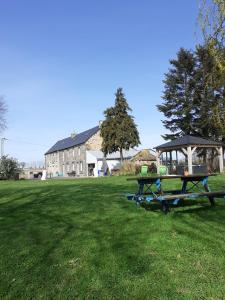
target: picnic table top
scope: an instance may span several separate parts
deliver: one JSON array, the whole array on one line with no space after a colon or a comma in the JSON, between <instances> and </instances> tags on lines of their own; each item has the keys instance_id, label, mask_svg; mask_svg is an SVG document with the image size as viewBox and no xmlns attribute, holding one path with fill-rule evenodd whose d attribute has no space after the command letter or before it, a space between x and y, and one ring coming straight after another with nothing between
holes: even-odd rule
<instances>
[{"instance_id":1,"label":"picnic table top","mask_svg":"<svg viewBox=\"0 0 225 300\"><path fill-rule=\"evenodd\" d=\"M180 178L182 180L188 179L191 180L191 179L193 180L197 179L201 180L203 178L210 176L215 176L218 174L212 173L208 174L199 174L185 175L187 176L181 175L175 175L153 176L140 176L127 178L127 180L147 180L151 179L154 180L161 179L159 180L168 179Z\"/></svg>"}]
</instances>

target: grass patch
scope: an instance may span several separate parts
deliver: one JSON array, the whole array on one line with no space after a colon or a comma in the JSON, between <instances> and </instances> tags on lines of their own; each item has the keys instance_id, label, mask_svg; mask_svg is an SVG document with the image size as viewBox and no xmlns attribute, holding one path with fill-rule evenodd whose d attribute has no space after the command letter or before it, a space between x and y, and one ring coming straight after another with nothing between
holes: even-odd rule
<instances>
[{"instance_id":1,"label":"grass patch","mask_svg":"<svg viewBox=\"0 0 225 300\"><path fill-rule=\"evenodd\" d=\"M126 200L123 193L136 191L136 183L127 181L125 177L112 177L108 178L44 181L0 182L0 299L193 299L223 299L225 292L225 199L216 200L216 208L211 208L205 198L194 201L187 200L181 206L174 208L166 217L160 210L160 206L156 206L153 210L137 209L134 203ZM209 180L212 190L225 190L225 176L218 176ZM180 180L166 180L162 184L168 189L180 187Z\"/></svg>"}]
</instances>

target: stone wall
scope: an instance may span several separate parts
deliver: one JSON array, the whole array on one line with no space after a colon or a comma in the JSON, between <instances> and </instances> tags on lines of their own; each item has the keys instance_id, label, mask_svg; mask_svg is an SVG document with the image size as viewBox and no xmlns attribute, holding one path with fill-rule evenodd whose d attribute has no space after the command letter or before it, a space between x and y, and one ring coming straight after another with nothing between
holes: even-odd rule
<instances>
[{"instance_id":1,"label":"stone wall","mask_svg":"<svg viewBox=\"0 0 225 300\"><path fill-rule=\"evenodd\" d=\"M56 172L59 172L59 168L58 153L56 152L53 153L45 155L45 167L49 175L50 174L56 174Z\"/></svg>"},{"instance_id":2,"label":"stone wall","mask_svg":"<svg viewBox=\"0 0 225 300\"><path fill-rule=\"evenodd\" d=\"M74 171L76 172L76 176L86 176L87 172L86 167L86 156L85 145L80 145L71 148L60 151L59 152L59 156L60 174L62 174L65 176Z\"/></svg>"},{"instance_id":3,"label":"stone wall","mask_svg":"<svg viewBox=\"0 0 225 300\"><path fill-rule=\"evenodd\" d=\"M84 145L80 145L63 150L59 151L49 154L46 155L46 167L48 174L50 174L54 177L58 175L68 176L68 173L75 171L77 176L86 176L87 174L86 157L86 146Z\"/></svg>"},{"instance_id":4,"label":"stone wall","mask_svg":"<svg viewBox=\"0 0 225 300\"><path fill-rule=\"evenodd\" d=\"M86 150L101 150L102 142L102 137L100 135L100 130L88 140L85 145L86 145Z\"/></svg>"}]
</instances>

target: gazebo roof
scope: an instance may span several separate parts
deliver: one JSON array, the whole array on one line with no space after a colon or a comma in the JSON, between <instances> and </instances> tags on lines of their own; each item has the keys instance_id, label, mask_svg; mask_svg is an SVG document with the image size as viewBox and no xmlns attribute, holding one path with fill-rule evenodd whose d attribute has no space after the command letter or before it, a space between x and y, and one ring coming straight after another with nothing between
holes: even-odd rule
<instances>
[{"instance_id":1,"label":"gazebo roof","mask_svg":"<svg viewBox=\"0 0 225 300\"><path fill-rule=\"evenodd\" d=\"M188 146L196 146L209 147L220 146L224 146L223 143L209 140L201 138L202 137L193 136L189 135L185 135L185 136L175 139L171 141L155 147L156 150L161 150L172 149L170 150L177 148L177 149L181 147Z\"/></svg>"}]
</instances>

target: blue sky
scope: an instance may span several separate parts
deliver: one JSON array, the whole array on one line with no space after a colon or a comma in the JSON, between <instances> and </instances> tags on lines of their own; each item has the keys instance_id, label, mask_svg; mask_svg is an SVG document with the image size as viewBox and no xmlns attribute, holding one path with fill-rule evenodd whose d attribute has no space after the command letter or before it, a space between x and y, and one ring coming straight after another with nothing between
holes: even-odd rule
<instances>
[{"instance_id":1,"label":"blue sky","mask_svg":"<svg viewBox=\"0 0 225 300\"><path fill-rule=\"evenodd\" d=\"M114 93L118 87L123 87L128 102L132 109L139 130L142 144L141 148L157 146L163 141L160 135L166 132L161 123L162 115L156 110L156 104L160 104L163 87L162 80L169 67L169 59L174 58L180 47L191 49L198 41L195 34L197 28L198 0L161 0L156 1L144 0L135 1L131 0L63 0L0 0L0 95L4 95L8 108L7 119L9 128L1 135L9 139L5 146L5 152L19 160L29 162L43 159L44 152L58 140L68 136L73 130L77 133L95 126L103 119L103 110L114 104Z\"/></svg>"}]
</instances>

